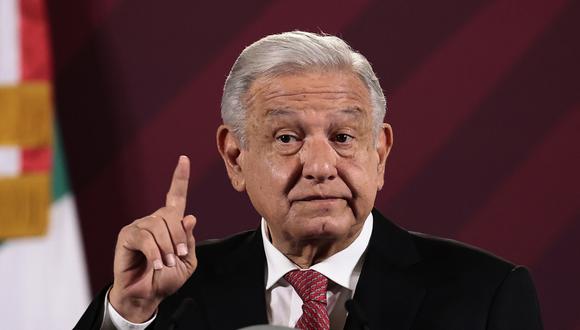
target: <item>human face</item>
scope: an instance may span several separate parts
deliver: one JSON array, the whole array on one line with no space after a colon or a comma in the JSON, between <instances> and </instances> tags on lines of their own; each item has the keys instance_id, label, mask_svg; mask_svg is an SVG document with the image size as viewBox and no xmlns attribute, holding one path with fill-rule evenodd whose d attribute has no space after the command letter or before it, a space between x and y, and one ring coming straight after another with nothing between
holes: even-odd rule
<instances>
[{"instance_id":1,"label":"human face","mask_svg":"<svg viewBox=\"0 0 580 330\"><path fill-rule=\"evenodd\" d=\"M382 188L385 163L392 140L390 127L385 124L376 139L373 135L373 119L369 90L355 73L317 71L257 79L248 90L246 101L248 111L245 130L248 144L230 155L235 167L227 169L237 190L246 190L255 208L267 221L273 243L279 248L290 249L303 245L330 243L344 248L358 235L364 221L373 207L377 191ZM218 145L220 140L220 135L218 130Z\"/></svg>"}]
</instances>

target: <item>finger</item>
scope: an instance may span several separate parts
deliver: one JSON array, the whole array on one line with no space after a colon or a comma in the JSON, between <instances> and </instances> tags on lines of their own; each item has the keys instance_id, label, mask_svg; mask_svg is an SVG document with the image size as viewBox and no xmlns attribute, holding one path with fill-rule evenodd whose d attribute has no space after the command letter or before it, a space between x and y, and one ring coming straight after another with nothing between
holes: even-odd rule
<instances>
[{"instance_id":1,"label":"finger","mask_svg":"<svg viewBox=\"0 0 580 330\"><path fill-rule=\"evenodd\" d=\"M124 241L125 241L124 247L128 249L136 251L140 251L144 255L148 262L148 267L152 266L154 270L158 270L163 268L163 264L161 254L157 244L152 234L148 230L141 229L136 226L130 226L127 231L128 231Z\"/></svg>"},{"instance_id":2,"label":"finger","mask_svg":"<svg viewBox=\"0 0 580 330\"><path fill-rule=\"evenodd\" d=\"M162 218L158 216L152 215L136 223L136 226L141 229L145 230L151 233L159 249L164 261L165 265L169 267L173 267L176 265L175 254L174 246L170 236L168 228L165 222Z\"/></svg>"},{"instance_id":3,"label":"finger","mask_svg":"<svg viewBox=\"0 0 580 330\"><path fill-rule=\"evenodd\" d=\"M182 224L185 234L186 232L187 240L187 244L189 249L191 250L195 250L195 239L193 234L193 230L197 222L197 219L192 215L188 215L183 219Z\"/></svg>"},{"instance_id":4,"label":"finger","mask_svg":"<svg viewBox=\"0 0 580 330\"><path fill-rule=\"evenodd\" d=\"M164 220L170 235L173 244L174 250L178 256L184 256L188 254L187 237L186 233L182 224L181 218L176 218L174 211L168 213L166 209L165 212L161 212L163 220Z\"/></svg>"},{"instance_id":5,"label":"finger","mask_svg":"<svg viewBox=\"0 0 580 330\"><path fill-rule=\"evenodd\" d=\"M183 216L186 204L188 184L189 179L190 167L190 162L188 157L181 155L179 159L178 163L174 171L173 176L169 190L166 196L166 206L176 208L178 212L178 216L180 219L184 217Z\"/></svg>"},{"instance_id":6,"label":"finger","mask_svg":"<svg viewBox=\"0 0 580 330\"><path fill-rule=\"evenodd\" d=\"M193 234L193 230L197 222L196 218L192 215L188 215L183 219L182 224L184 230L187 236L188 253L184 258L189 261L195 268L197 264L195 244L195 239Z\"/></svg>"},{"instance_id":7,"label":"finger","mask_svg":"<svg viewBox=\"0 0 580 330\"><path fill-rule=\"evenodd\" d=\"M172 242L174 249L178 256L182 256L188 254L187 240L187 236L185 232L181 223L182 221L182 214L180 217L179 213L182 212L175 207L163 207L152 214L153 217L159 217L164 220L169 232Z\"/></svg>"}]
</instances>

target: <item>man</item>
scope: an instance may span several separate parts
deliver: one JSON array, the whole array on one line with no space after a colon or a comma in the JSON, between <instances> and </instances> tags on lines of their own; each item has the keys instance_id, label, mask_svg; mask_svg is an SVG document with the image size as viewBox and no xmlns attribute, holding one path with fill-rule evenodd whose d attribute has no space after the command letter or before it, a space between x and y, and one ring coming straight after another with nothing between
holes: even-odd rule
<instances>
[{"instance_id":1,"label":"man","mask_svg":"<svg viewBox=\"0 0 580 330\"><path fill-rule=\"evenodd\" d=\"M184 216L189 170L189 158L180 156L163 208L123 228L119 234L115 253L113 286L97 297L77 325L79 329L119 328L130 329L179 327L185 329L234 329L256 324L269 324L308 329L542 329L534 288L527 270L460 243L409 232L397 227L373 209L377 191L382 188L386 161L393 142L392 128L383 122L386 102L378 81L368 61L339 38L296 31L265 37L245 49L235 63L226 81L222 101L223 124L217 130L217 144L233 187L239 192L247 192L254 207L263 218L259 229L197 246L192 233L196 220L192 215Z\"/></svg>"}]
</instances>

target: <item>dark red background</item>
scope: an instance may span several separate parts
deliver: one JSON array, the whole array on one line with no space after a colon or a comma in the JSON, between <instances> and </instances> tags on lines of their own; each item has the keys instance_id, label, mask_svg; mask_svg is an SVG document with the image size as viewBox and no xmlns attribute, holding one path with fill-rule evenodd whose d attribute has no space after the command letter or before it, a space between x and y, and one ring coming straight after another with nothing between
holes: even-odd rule
<instances>
[{"instance_id":1,"label":"dark red background","mask_svg":"<svg viewBox=\"0 0 580 330\"><path fill-rule=\"evenodd\" d=\"M538 287L546 329L580 329L579 298L580 182L580 64L580 2L559 0L505 1L304 1L193 1L49 0L55 68L56 101L73 187L76 193L93 290L97 290L112 279L112 260L116 234L123 225L161 206L178 154L188 154L193 162L188 209L198 217L197 239L219 237L258 225L258 218L245 196L233 192L215 148L214 133L220 121L219 108L222 85L231 65L244 46L269 33L300 29L338 34L372 61L389 101L387 120L395 129L395 146L388 163L385 185L376 206L406 228L466 241L530 267Z\"/></svg>"}]
</instances>

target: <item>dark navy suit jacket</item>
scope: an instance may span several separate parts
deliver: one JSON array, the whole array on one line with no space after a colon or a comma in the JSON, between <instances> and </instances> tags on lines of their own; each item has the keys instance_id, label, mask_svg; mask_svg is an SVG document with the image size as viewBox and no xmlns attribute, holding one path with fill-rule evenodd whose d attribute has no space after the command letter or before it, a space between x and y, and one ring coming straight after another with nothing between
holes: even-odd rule
<instances>
[{"instance_id":1,"label":"dark navy suit jacket","mask_svg":"<svg viewBox=\"0 0 580 330\"><path fill-rule=\"evenodd\" d=\"M539 307L534 286L527 269L510 263L485 252L458 242L403 230L374 210L374 224L361 275L353 298L362 316L350 313L344 329L361 329L361 318L366 320L369 329L408 330L531 330L542 329ZM204 242L197 247L198 269L179 291L163 301L151 329L167 329L175 320L179 329L236 329L246 326L267 323L265 295L265 259L260 230L239 233L227 239ZM105 289L95 298L74 329L99 329L102 320Z\"/></svg>"}]
</instances>

